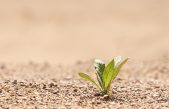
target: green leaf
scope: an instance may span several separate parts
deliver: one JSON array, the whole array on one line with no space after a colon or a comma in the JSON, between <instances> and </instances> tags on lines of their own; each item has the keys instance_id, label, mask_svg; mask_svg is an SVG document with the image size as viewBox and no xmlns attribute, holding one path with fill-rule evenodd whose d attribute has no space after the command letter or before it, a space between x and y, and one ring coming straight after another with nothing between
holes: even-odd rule
<instances>
[{"instance_id":1,"label":"green leaf","mask_svg":"<svg viewBox=\"0 0 169 109\"><path fill-rule=\"evenodd\" d=\"M109 90L111 83L117 76L119 72L122 67L128 60L128 58L125 58L125 59L121 57L115 57L114 60L116 64L115 69L111 78L111 80L109 84L108 85L107 90Z\"/></svg>"},{"instance_id":2,"label":"green leaf","mask_svg":"<svg viewBox=\"0 0 169 109\"><path fill-rule=\"evenodd\" d=\"M104 83L105 88L106 90L108 86L111 81L113 74L115 70L114 65L114 58L106 67L103 73L103 78L105 85Z\"/></svg>"},{"instance_id":3,"label":"green leaf","mask_svg":"<svg viewBox=\"0 0 169 109\"><path fill-rule=\"evenodd\" d=\"M105 89L108 91L110 87L110 85L113 79L114 80L115 79L119 72L122 66L127 62L128 58L125 59L120 56L119 56L117 57L116 57L107 65L103 74L103 79L105 83Z\"/></svg>"},{"instance_id":4,"label":"green leaf","mask_svg":"<svg viewBox=\"0 0 169 109\"><path fill-rule=\"evenodd\" d=\"M121 59L117 59L121 61L117 61L119 62L117 63L116 60L115 61L117 64L115 67L115 69L116 69L112 78L112 80L114 80L118 74L123 65L128 61L128 58L124 58L126 59L119 57ZM116 58L117 58L117 57L116 56Z\"/></svg>"},{"instance_id":5,"label":"green leaf","mask_svg":"<svg viewBox=\"0 0 169 109\"><path fill-rule=\"evenodd\" d=\"M105 63L102 61L98 59L95 59L95 65L94 63L95 69L99 75L102 75L104 71L105 67Z\"/></svg>"},{"instance_id":6,"label":"green leaf","mask_svg":"<svg viewBox=\"0 0 169 109\"><path fill-rule=\"evenodd\" d=\"M103 78L103 74L105 67L105 63L102 61L98 59L95 59L95 63L94 64L96 72L97 79L99 83L99 85L100 85L103 90L104 88L104 83Z\"/></svg>"},{"instance_id":7,"label":"green leaf","mask_svg":"<svg viewBox=\"0 0 169 109\"><path fill-rule=\"evenodd\" d=\"M96 77L99 84L101 88L102 89L103 89L103 85L101 80L98 74L96 72Z\"/></svg>"},{"instance_id":8,"label":"green leaf","mask_svg":"<svg viewBox=\"0 0 169 109\"><path fill-rule=\"evenodd\" d=\"M100 86L88 75L84 73L78 73L80 74L78 75L86 80L87 80L91 82L99 88L99 90L101 90Z\"/></svg>"}]
</instances>

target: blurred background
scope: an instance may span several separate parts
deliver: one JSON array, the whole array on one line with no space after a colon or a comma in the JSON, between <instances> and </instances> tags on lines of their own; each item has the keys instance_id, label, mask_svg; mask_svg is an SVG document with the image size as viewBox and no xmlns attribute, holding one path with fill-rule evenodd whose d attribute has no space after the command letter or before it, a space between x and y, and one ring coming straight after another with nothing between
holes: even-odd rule
<instances>
[{"instance_id":1,"label":"blurred background","mask_svg":"<svg viewBox=\"0 0 169 109\"><path fill-rule=\"evenodd\" d=\"M146 60L158 57L164 54L169 55L169 0L0 0L0 61L11 62L25 62L29 61L42 62L47 61L52 63L71 64L79 60L83 61L94 58L109 59L117 55L120 55L140 60Z\"/></svg>"}]
</instances>

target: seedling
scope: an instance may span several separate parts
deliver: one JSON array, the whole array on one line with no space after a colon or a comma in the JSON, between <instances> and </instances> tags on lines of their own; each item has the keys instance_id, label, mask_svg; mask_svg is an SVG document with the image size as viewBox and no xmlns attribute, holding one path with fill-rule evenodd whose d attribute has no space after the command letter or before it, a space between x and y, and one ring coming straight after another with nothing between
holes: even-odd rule
<instances>
[{"instance_id":1,"label":"seedling","mask_svg":"<svg viewBox=\"0 0 169 109\"><path fill-rule=\"evenodd\" d=\"M105 64L103 61L96 59L94 64L96 72L95 73L97 78L97 82L95 82L93 78L88 75L84 73L79 73L79 76L93 83L100 91L102 95L108 95L109 93L110 87L113 80L115 79L123 65L127 62L128 58L122 58L121 56L117 56L119 57L116 57L110 62L106 65Z\"/></svg>"}]
</instances>

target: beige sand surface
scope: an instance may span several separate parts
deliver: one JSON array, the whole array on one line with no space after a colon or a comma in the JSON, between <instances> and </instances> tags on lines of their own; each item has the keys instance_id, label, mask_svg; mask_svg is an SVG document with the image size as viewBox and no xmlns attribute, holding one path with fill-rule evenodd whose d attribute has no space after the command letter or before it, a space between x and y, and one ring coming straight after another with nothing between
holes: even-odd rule
<instances>
[{"instance_id":1,"label":"beige sand surface","mask_svg":"<svg viewBox=\"0 0 169 109\"><path fill-rule=\"evenodd\" d=\"M169 107L169 57L164 57L166 58L162 58L150 61L143 62L133 61L129 61L128 63L122 70L118 76L113 82L110 93L110 98L106 100L103 96L98 96L98 90L93 85L88 82L84 81L78 77L78 72L82 71L94 76L94 69L92 64L93 60L85 62L79 62L73 65L69 66L58 66L52 65L45 63L37 63L13 64L1 63L0 66L0 108L5 109L68 109L102 109L106 108L111 109L145 109L143 108L150 109L154 108L157 109L168 109Z\"/></svg>"},{"instance_id":2,"label":"beige sand surface","mask_svg":"<svg viewBox=\"0 0 169 109\"><path fill-rule=\"evenodd\" d=\"M119 0L121 1L109 0L104 1L102 0L53 0L0 0L0 60L2 61L19 62L32 60L40 62L46 61L65 64L71 64L79 60L86 60L96 58L109 59L117 55L123 55L137 59L146 60L150 58L153 58L169 51L169 6L169 0Z\"/></svg>"}]
</instances>

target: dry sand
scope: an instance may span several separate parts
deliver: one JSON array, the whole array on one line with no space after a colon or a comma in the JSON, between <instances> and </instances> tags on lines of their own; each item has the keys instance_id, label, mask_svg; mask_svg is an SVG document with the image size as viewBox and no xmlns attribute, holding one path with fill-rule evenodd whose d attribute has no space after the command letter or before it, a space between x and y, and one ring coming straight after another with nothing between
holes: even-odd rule
<instances>
[{"instance_id":1,"label":"dry sand","mask_svg":"<svg viewBox=\"0 0 169 109\"><path fill-rule=\"evenodd\" d=\"M96 108L100 109L104 108L141 109L169 109L169 23L169 0L0 0L0 109L67 109L78 109L83 108L87 109ZM109 100L97 95L98 91L94 86L78 77L78 72L85 72L94 76L93 62L93 58L99 58L104 60L108 60L117 55L127 56L131 58L130 60L122 70L112 85Z\"/></svg>"},{"instance_id":2,"label":"dry sand","mask_svg":"<svg viewBox=\"0 0 169 109\"><path fill-rule=\"evenodd\" d=\"M107 1L99 0L45 0L0 0L0 61L19 62L27 62L31 60L38 62L49 61L47 62L67 64L70 65L79 60L85 61L92 58L110 59L114 56L120 55L129 57L140 60L147 60L150 58L154 58L166 52L169 53L169 15L168 0L119 0L121 1L113 0L105 0Z\"/></svg>"},{"instance_id":3,"label":"dry sand","mask_svg":"<svg viewBox=\"0 0 169 109\"><path fill-rule=\"evenodd\" d=\"M126 66L122 70L118 76L115 80L112 85L110 94L110 98L107 99L103 97L98 95L98 90L93 86L89 83L84 81L78 77L78 72L82 71L94 76L92 64L93 61L82 62L78 62L71 66L54 66L47 63L41 64L31 62L26 64L9 64L1 63L0 76L0 107L3 109L24 109L22 108L31 109L71 109L69 108L76 109L84 108L87 109L95 108L97 109L108 108L112 109L116 108L120 108L124 109L128 108L135 109L153 108L158 109L168 109L169 107L169 57L164 57L162 58L145 62L141 62L130 60Z\"/></svg>"}]
</instances>

